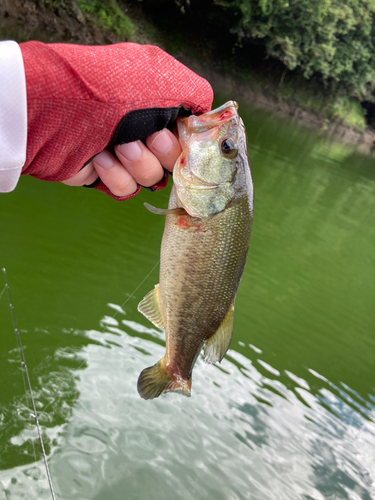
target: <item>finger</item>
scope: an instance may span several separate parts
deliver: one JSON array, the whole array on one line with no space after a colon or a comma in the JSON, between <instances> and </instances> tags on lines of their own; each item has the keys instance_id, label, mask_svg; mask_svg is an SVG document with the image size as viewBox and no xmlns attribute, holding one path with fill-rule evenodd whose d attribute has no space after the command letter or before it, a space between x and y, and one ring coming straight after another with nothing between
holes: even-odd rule
<instances>
[{"instance_id":1,"label":"finger","mask_svg":"<svg viewBox=\"0 0 375 500\"><path fill-rule=\"evenodd\" d=\"M102 181L115 196L127 196L133 193L137 190L137 183L128 171L124 167L118 159L106 151L103 151L93 158L92 162L95 170Z\"/></svg>"},{"instance_id":2,"label":"finger","mask_svg":"<svg viewBox=\"0 0 375 500\"><path fill-rule=\"evenodd\" d=\"M163 130L155 133L147 137L146 144L150 151L156 156L163 167L171 172L177 160L181 153L181 148L180 144L178 140L172 132L167 129L163 129Z\"/></svg>"},{"instance_id":3,"label":"finger","mask_svg":"<svg viewBox=\"0 0 375 500\"><path fill-rule=\"evenodd\" d=\"M88 164L76 174L70 178L62 182L67 185L72 186L81 186L85 185L89 186L91 184L96 180L98 175L91 161L89 164Z\"/></svg>"},{"instance_id":4,"label":"finger","mask_svg":"<svg viewBox=\"0 0 375 500\"><path fill-rule=\"evenodd\" d=\"M128 143L116 146L115 151L117 156L127 171L136 181L139 184L147 187L152 186L160 181L164 175L163 167L155 155L140 141L136 141L134 142Z\"/></svg>"}]
</instances>

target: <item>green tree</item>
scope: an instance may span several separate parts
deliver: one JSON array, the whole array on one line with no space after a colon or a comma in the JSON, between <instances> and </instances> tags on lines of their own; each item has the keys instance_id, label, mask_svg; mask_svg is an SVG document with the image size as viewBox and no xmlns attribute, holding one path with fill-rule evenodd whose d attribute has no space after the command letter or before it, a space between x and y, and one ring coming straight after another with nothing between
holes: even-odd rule
<instances>
[{"instance_id":1,"label":"green tree","mask_svg":"<svg viewBox=\"0 0 375 500\"><path fill-rule=\"evenodd\" d=\"M307 79L316 73L326 81L336 82L343 85L349 93L359 98L375 100L374 90L375 72L374 25L375 0L213 0L213 4L222 9L230 16L233 22L231 31L236 34L240 42L246 47L245 40L260 39L264 45L267 55L280 60L290 70L300 68Z\"/></svg>"}]
</instances>

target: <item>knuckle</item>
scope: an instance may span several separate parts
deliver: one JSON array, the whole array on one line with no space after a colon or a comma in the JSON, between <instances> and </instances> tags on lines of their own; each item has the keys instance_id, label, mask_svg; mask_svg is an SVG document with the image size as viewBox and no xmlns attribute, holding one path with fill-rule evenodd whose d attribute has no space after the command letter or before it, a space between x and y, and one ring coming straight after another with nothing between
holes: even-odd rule
<instances>
[{"instance_id":1,"label":"knuckle","mask_svg":"<svg viewBox=\"0 0 375 500\"><path fill-rule=\"evenodd\" d=\"M139 178L139 183L144 186L148 187L153 185L155 184L162 178L163 174L161 165L157 164L159 165L153 165L143 169L141 173L140 171Z\"/></svg>"},{"instance_id":2,"label":"knuckle","mask_svg":"<svg viewBox=\"0 0 375 500\"><path fill-rule=\"evenodd\" d=\"M155 184L161 179L161 177L154 174L156 173L152 172L150 173L146 173L142 175L142 178L140 183L144 186L147 187L153 186Z\"/></svg>"},{"instance_id":3,"label":"knuckle","mask_svg":"<svg viewBox=\"0 0 375 500\"><path fill-rule=\"evenodd\" d=\"M118 179L116 183L108 187L112 193L116 196L126 196L131 194L136 191L137 187L137 185L133 178L126 178L124 179Z\"/></svg>"}]
</instances>

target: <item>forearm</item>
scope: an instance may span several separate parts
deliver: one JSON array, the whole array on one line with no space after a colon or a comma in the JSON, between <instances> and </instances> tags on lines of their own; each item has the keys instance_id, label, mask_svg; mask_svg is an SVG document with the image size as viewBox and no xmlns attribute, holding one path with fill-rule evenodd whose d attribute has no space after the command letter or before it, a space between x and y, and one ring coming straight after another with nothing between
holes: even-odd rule
<instances>
[{"instance_id":1,"label":"forearm","mask_svg":"<svg viewBox=\"0 0 375 500\"><path fill-rule=\"evenodd\" d=\"M121 201L135 195L142 185L153 190L163 188L168 181L163 169L170 171L181 150L178 141L171 132L177 117L203 113L209 110L212 102L212 89L208 83L158 47L128 43L94 47L65 44L45 44L38 42L26 42L19 45L14 42L0 43L0 60L2 72L0 76L0 192L9 192L16 186L20 173L44 180L93 187ZM155 132L166 131L163 137L171 146L167 151L154 149ZM137 146L143 150L138 159L126 157L125 150ZM107 166L100 165L107 157ZM148 150L152 151L151 162Z\"/></svg>"}]
</instances>

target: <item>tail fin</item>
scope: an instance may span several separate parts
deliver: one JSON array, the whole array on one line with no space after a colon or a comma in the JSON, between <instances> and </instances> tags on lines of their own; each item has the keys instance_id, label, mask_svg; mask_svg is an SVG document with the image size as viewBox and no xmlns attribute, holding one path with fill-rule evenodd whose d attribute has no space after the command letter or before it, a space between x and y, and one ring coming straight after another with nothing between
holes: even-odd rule
<instances>
[{"instance_id":1,"label":"tail fin","mask_svg":"<svg viewBox=\"0 0 375 500\"><path fill-rule=\"evenodd\" d=\"M164 358L162 358L159 362L154 365L143 370L139 376L137 388L140 395L143 399L151 399L159 397L163 393L173 391L190 397L191 385L191 376L188 381L179 376L171 373L166 369Z\"/></svg>"}]
</instances>

